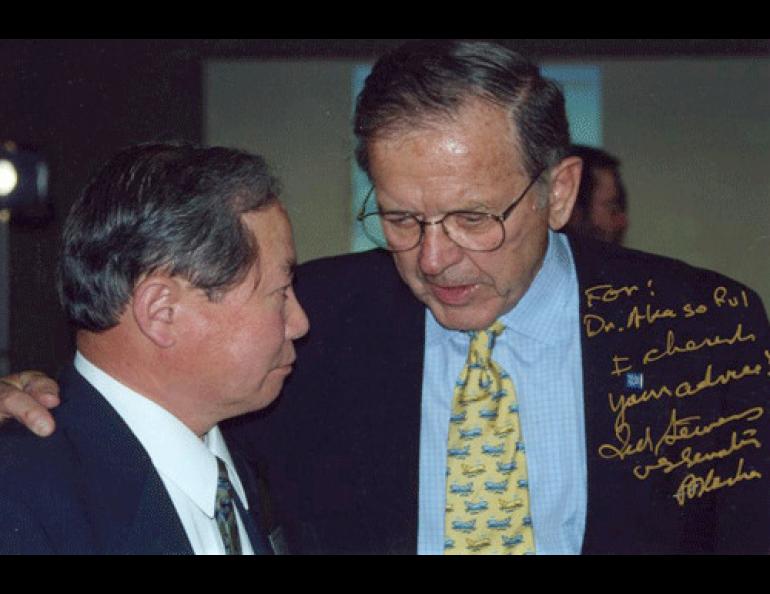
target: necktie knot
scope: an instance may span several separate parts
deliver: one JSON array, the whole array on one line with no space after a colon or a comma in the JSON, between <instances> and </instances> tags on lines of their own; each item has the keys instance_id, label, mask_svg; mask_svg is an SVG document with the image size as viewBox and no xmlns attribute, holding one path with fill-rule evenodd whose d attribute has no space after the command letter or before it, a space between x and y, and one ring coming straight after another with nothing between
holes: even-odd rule
<instances>
[{"instance_id":1,"label":"necktie knot","mask_svg":"<svg viewBox=\"0 0 770 594\"><path fill-rule=\"evenodd\" d=\"M468 364L472 366L477 365L487 367L497 337L502 334L505 329L505 325L498 320L491 326L485 330L468 332L470 339Z\"/></svg>"}]
</instances>

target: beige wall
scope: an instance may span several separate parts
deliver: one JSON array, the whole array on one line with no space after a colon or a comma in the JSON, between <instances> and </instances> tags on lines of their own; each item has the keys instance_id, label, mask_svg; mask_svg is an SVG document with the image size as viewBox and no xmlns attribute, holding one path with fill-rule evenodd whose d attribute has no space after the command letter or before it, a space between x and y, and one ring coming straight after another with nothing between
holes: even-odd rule
<instances>
[{"instance_id":1,"label":"beige wall","mask_svg":"<svg viewBox=\"0 0 770 594\"><path fill-rule=\"evenodd\" d=\"M770 59L722 59L718 60L596 61L602 66L604 87L604 146L621 157L630 200L629 246L672 256L725 273L757 289L767 305L770 301L770 275L765 264L770 246ZM350 79L352 62L247 62L210 62L206 68L206 142L247 148L267 155L285 181L285 198L296 227L300 260L348 251L350 215L350 163L352 159Z\"/></svg>"},{"instance_id":2,"label":"beige wall","mask_svg":"<svg viewBox=\"0 0 770 594\"><path fill-rule=\"evenodd\" d=\"M351 218L350 211L352 146L351 135L352 100L350 83L352 63L322 61L212 62L205 64L204 79L205 143L243 148L266 156L283 182L283 199L293 221L299 261L349 251Z\"/></svg>"},{"instance_id":3,"label":"beige wall","mask_svg":"<svg viewBox=\"0 0 770 594\"><path fill-rule=\"evenodd\" d=\"M678 60L651 62L612 62L602 64L604 79L604 147L623 158L623 175L629 190L631 225L627 245L648 251L675 256L694 264L715 269L750 285L761 293L766 306L770 303L770 268L766 264L770 251L770 59L723 59L719 60Z\"/></svg>"}]
</instances>

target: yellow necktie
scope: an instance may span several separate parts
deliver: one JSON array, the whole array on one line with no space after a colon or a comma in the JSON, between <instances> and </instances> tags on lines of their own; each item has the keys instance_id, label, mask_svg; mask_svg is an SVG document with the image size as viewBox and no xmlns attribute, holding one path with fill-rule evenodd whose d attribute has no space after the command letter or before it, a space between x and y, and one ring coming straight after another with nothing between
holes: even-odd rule
<instances>
[{"instance_id":1,"label":"yellow necktie","mask_svg":"<svg viewBox=\"0 0 770 594\"><path fill-rule=\"evenodd\" d=\"M445 519L445 554L521 554L534 553L534 538L531 518L524 443L521 434L516 395L510 376L490 357L495 340L506 328L498 321L487 330L470 333L468 358L455 387L448 441L446 514Z\"/></svg>"}]
</instances>

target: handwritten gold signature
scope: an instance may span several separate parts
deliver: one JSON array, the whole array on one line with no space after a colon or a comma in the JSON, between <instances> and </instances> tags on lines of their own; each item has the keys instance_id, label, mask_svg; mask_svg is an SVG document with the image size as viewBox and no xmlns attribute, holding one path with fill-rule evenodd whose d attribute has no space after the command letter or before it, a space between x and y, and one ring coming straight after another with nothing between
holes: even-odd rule
<instances>
[{"instance_id":1,"label":"handwritten gold signature","mask_svg":"<svg viewBox=\"0 0 770 594\"><path fill-rule=\"evenodd\" d=\"M724 385L741 380L747 377L761 375L762 369L762 364L745 364L739 369L729 368L714 376L713 364L709 363L704 371L703 378L693 385L690 381L685 380L681 382L672 390L669 386L664 384L656 388L650 388L638 393L620 394L616 395L610 391L608 395L610 409L616 414L616 427L619 419L624 421L626 411L631 408L651 401L663 398L686 398L694 396L707 389L720 385Z\"/></svg>"},{"instance_id":2,"label":"handwritten gold signature","mask_svg":"<svg viewBox=\"0 0 770 594\"><path fill-rule=\"evenodd\" d=\"M631 426L623 419L616 418L614 430L617 444L606 443L601 445L598 451L601 457L607 459L618 459L622 460L630 456L650 451L655 456L659 455L662 446L671 446L681 441L685 441L704 436L723 426L743 420L751 422L758 420L764 413L764 409L760 407L752 407L738 413L719 418L712 422L704 424L694 424L701 420L701 416L694 416L678 418L677 409L672 409L667 427L657 439L653 439L652 428L647 426L642 433L642 437L634 439L632 435ZM658 462L662 466L666 466L667 462ZM647 476L637 476L641 481Z\"/></svg>"},{"instance_id":3,"label":"handwritten gold signature","mask_svg":"<svg viewBox=\"0 0 770 594\"><path fill-rule=\"evenodd\" d=\"M737 483L762 478L762 473L758 471L752 470L748 472L744 472L744 459L740 457L735 474L725 479L718 475L713 468L709 470L705 477L699 476L695 474L687 474L683 479L673 497L680 506L684 506L689 500L702 497L705 494L720 489L734 487Z\"/></svg>"},{"instance_id":4,"label":"handwritten gold signature","mask_svg":"<svg viewBox=\"0 0 770 594\"><path fill-rule=\"evenodd\" d=\"M670 357L679 354L697 351L703 348L713 348L717 346L728 345L732 346L737 343L750 342L756 341L756 337L752 332L744 335L743 324L738 322L735 332L730 338L724 338L719 335L704 338L699 341L690 339L680 346L677 342L676 336L673 330L668 330L666 336L666 347L662 350L656 347L649 349L643 357L642 362L645 365L659 360L665 357Z\"/></svg>"},{"instance_id":5,"label":"handwritten gold signature","mask_svg":"<svg viewBox=\"0 0 770 594\"><path fill-rule=\"evenodd\" d=\"M718 386L724 386L755 376L770 375L770 350L763 349L767 363L727 363L728 367L704 361L702 370L677 383L659 384L638 392L608 393L609 408L614 415L613 433L615 439L601 445L597 451L603 459L625 460L634 456L640 456L631 470L633 477L642 481L659 472L666 475L677 472L675 481L681 481L672 496L680 507L713 491L731 488L740 483L762 478L762 473L751 468L748 451L762 450L758 425L750 426L764 416L764 406L756 406L709 420L696 415L681 417L674 405L668 412L668 423L662 433L658 424L631 427L629 413L635 407L663 400L688 399ZM646 287L635 284L621 285L603 284L592 286L584 291L588 313L584 314L582 321L587 338L618 332L635 332L650 327L665 329L665 339L646 346L640 363L645 366L688 353L757 341L759 337L739 322L731 334L714 334L704 337L667 327L665 320L684 319L707 315L711 311L728 308L749 308L748 292L717 285L704 300L675 304L660 304L652 289L653 279L648 279ZM618 376L633 370L639 359L617 354L611 357L612 367L611 376ZM630 309L622 307L619 318L610 319L598 305L625 301ZM719 446L693 441L719 431ZM735 471L726 470L733 463Z\"/></svg>"},{"instance_id":6,"label":"handwritten gold signature","mask_svg":"<svg viewBox=\"0 0 770 594\"><path fill-rule=\"evenodd\" d=\"M587 306L589 309L593 307L595 301L606 303L614 302L619 298L624 296L629 297L640 289L637 285L615 287L610 284L601 284L587 288L584 292L587 302Z\"/></svg>"},{"instance_id":7,"label":"handwritten gold signature","mask_svg":"<svg viewBox=\"0 0 770 594\"><path fill-rule=\"evenodd\" d=\"M685 466L689 469L703 463L726 458L745 447L752 446L757 449L761 449L762 444L756 437L758 430L751 428L742 430L740 437L736 431L731 432L731 441L728 447L706 452L695 451L692 446L684 447L679 453L678 459L671 460L666 456L660 456L655 463L635 466L632 471L635 477L640 480L645 480L655 471L660 470L665 474L669 474L678 468Z\"/></svg>"},{"instance_id":8,"label":"handwritten gold signature","mask_svg":"<svg viewBox=\"0 0 770 594\"><path fill-rule=\"evenodd\" d=\"M627 315L625 323L608 320L596 313L585 314L582 321L588 338L612 332L622 332L626 330L638 330L645 326L652 326L660 320L684 317L686 319L706 314L710 307L704 303L684 303L678 306L659 307L651 303L644 303L633 307ZM587 309L593 309L597 303L612 303L624 297L629 298L641 291L638 285L615 286L611 284L601 284L587 288L584 292ZM711 300L717 309L730 308L749 308L748 294L743 289L736 295L731 295L726 287L718 286L712 291ZM655 292L651 290L652 278L646 282L650 296L654 298Z\"/></svg>"}]
</instances>

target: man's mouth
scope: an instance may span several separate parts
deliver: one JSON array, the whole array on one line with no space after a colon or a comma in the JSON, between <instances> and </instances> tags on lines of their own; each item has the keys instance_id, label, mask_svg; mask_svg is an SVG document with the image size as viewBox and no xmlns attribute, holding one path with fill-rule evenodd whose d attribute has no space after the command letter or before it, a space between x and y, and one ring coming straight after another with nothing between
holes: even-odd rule
<instances>
[{"instance_id":1,"label":"man's mouth","mask_svg":"<svg viewBox=\"0 0 770 594\"><path fill-rule=\"evenodd\" d=\"M283 365L278 366L277 369L286 370L291 371L296 360L296 356L293 356L287 360Z\"/></svg>"},{"instance_id":2,"label":"man's mouth","mask_svg":"<svg viewBox=\"0 0 770 594\"><path fill-rule=\"evenodd\" d=\"M435 284L429 284L429 287L434 296L443 304L453 306L457 306L466 305L469 301L478 284L471 284L448 286L443 286Z\"/></svg>"}]
</instances>

